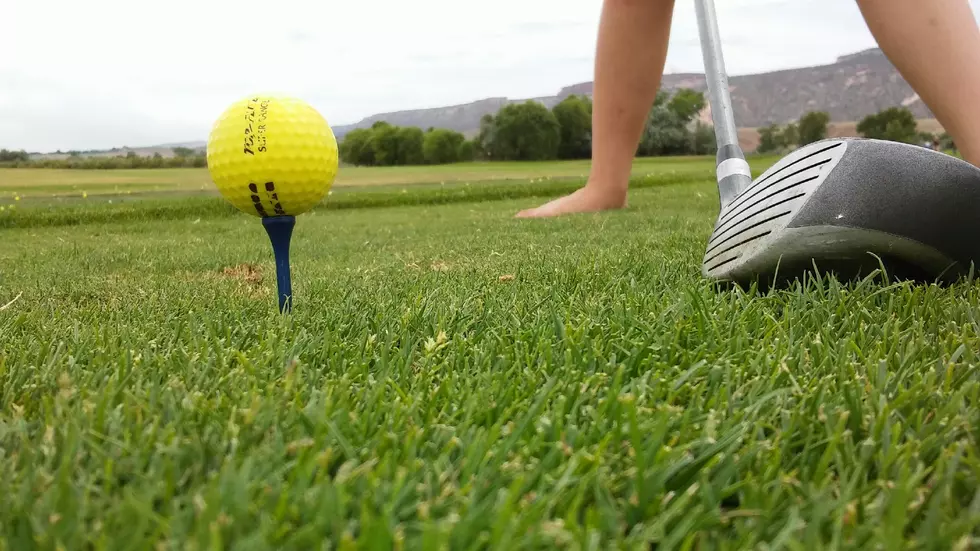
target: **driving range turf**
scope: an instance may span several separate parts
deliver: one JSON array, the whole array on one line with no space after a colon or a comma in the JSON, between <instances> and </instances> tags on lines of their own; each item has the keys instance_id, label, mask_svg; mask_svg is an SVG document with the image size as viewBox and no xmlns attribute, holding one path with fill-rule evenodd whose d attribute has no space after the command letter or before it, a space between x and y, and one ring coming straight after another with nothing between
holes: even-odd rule
<instances>
[{"instance_id":1,"label":"driving range turf","mask_svg":"<svg viewBox=\"0 0 980 551\"><path fill-rule=\"evenodd\" d=\"M88 198L129 198L134 194L143 198L157 196L168 198L207 195L218 195L206 168L172 169L82 169L0 168L0 205L11 202L18 196L21 200L44 204ZM438 184L549 180L584 179L589 171L589 161L560 161L556 162L503 162L397 167L342 167L338 174L333 189L413 185L421 183ZM702 173L704 164L700 157L677 157L666 163L656 158L638 158L633 171L638 176L666 169L684 174ZM762 156L758 162L769 163L775 160Z\"/></svg>"},{"instance_id":2,"label":"driving range turf","mask_svg":"<svg viewBox=\"0 0 980 551\"><path fill-rule=\"evenodd\" d=\"M700 259L718 209L710 158L679 176L667 159L637 180L627 211L544 220L514 220L515 211L582 184L576 180L365 187L334 194L323 207L298 219L293 244L294 312L277 315L270 246L260 223L210 196L16 208L0 216L0 549L545 549L821 549L968 549L980 546L980 371L980 285L968 281L948 288L890 281L885 273L851 284L820 278L766 293L717 287L700 277Z\"/></svg>"}]
</instances>

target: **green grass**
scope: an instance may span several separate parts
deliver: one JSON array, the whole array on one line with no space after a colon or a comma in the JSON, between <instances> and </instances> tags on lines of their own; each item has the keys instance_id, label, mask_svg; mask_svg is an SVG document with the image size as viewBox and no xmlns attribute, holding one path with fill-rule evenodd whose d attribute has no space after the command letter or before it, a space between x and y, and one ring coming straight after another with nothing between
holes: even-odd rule
<instances>
[{"instance_id":1,"label":"green grass","mask_svg":"<svg viewBox=\"0 0 980 551\"><path fill-rule=\"evenodd\" d=\"M134 196L167 198L217 195L206 169L128 169L108 170L22 169L0 168L0 206L36 203L72 203L90 199L94 202L109 199L130 199ZM557 161L540 163L519 162L469 163L433 166L393 167L341 167L333 187L403 186L417 184L441 184L541 180L582 180L588 175L590 161ZM677 157L672 159L640 158L634 164L634 175L640 177L653 173L673 172L687 175L702 174L710 160L702 157ZM775 158L763 156L751 160L758 165L772 164Z\"/></svg>"},{"instance_id":2,"label":"green grass","mask_svg":"<svg viewBox=\"0 0 980 551\"><path fill-rule=\"evenodd\" d=\"M980 371L980 285L968 281L948 288L890 282L882 275L849 285L819 279L768 293L717 288L700 277L700 258L718 207L709 161L696 178L642 178L626 211L549 220L514 220L512 214L576 182L534 182L524 196L511 184L453 185L336 193L347 208L322 208L298 220L293 247L295 310L285 319L275 312L273 265L266 236L255 218L217 207L209 198L187 198L169 211L154 201L65 207L75 215L58 220L54 208L18 209L1 231L0 338L0 549L549 549L852 549L968 549L980 546ZM126 207L132 216L105 214Z\"/></svg>"}]
</instances>

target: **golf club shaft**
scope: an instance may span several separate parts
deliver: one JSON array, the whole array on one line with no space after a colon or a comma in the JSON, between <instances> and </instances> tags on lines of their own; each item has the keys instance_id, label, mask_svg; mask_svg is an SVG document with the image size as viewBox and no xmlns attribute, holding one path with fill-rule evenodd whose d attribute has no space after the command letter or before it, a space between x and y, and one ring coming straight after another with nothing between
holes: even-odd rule
<instances>
[{"instance_id":1,"label":"golf club shaft","mask_svg":"<svg viewBox=\"0 0 980 551\"><path fill-rule=\"evenodd\" d=\"M722 207L726 206L751 183L751 173L739 144L738 137L728 85L728 78L723 56L719 29L713 0L695 0L700 39L715 135L718 148L716 171Z\"/></svg>"}]
</instances>

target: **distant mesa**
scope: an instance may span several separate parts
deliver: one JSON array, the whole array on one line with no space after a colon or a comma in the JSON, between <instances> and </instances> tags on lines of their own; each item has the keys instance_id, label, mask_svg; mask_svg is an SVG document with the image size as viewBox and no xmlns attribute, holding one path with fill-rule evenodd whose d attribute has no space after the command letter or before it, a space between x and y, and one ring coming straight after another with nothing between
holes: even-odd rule
<instances>
[{"instance_id":1,"label":"distant mesa","mask_svg":"<svg viewBox=\"0 0 980 551\"><path fill-rule=\"evenodd\" d=\"M807 111L820 110L828 112L831 122L853 122L888 107L906 105L919 119L932 119L933 115L885 56L879 48L874 48L839 57L833 64L729 77L736 120L740 127L755 128L774 124L785 124L796 120ZM403 111L375 115L351 125L336 126L334 130L339 138L354 128L366 128L381 119L395 125L450 128L472 136L478 131L480 119L485 115L495 113L506 104L527 100L497 97L466 104L446 107ZM687 88L706 91L705 76L699 73L675 73L664 75L662 86L666 91ZM531 98L550 107L570 95L592 95L593 82L584 82L563 87L556 96ZM706 110L702 117L711 120Z\"/></svg>"},{"instance_id":2,"label":"distant mesa","mask_svg":"<svg viewBox=\"0 0 980 551\"><path fill-rule=\"evenodd\" d=\"M874 48L839 57L833 64L730 77L732 101L737 124L743 129L741 133L744 147L753 151L758 136L754 129L772 124L785 124L797 120L807 111L825 111L830 115L831 135L854 135L855 121L889 107L904 106L910 109L917 118L924 121L923 130L941 131L931 112L893 66L880 49ZM478 132L481 118L488 114L494 114L507 104L528 100L494 97L458 105L384 113L370 116L354 124L333 126L338 140L355 128L367 128L379 120L400 126L434 127L452 129L473 137ZM86 155L124 155L131 150L142 156L151 156L155 153L171 157L173 147L184 147L203 151L206 144L203 140L149 147L117 149L111 152L86 152ZM685 88L706 91L705 76L699 73L674 73L663 76L662 87L669 91ZM556 96L529 98L550 107L571 95L592 95L593 82L584 82L563 87ZM710 108L701 113L701 119L710 123Z\"/></svg>"}]
</instances>

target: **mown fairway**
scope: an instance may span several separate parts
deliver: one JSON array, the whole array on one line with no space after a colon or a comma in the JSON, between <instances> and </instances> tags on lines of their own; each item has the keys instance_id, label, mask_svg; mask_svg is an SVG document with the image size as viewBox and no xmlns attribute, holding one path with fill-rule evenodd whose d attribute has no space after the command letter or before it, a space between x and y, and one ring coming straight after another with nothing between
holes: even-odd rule
<instances>
[{"instance_id":1,"label":"mown fairway","mask_svg":"<svg viewBox=\"0 0 980 551\"><path fill-rule=\"evenodd\" d=\"M951 288L892 283L881 277L847 285L822 280L766 294L717 288L700 278L700 258L718 208L710 158L692 161L645 161L627 211L550 220L514 220L515 211L582 184L525 172L524 181L456 184L406 175L399 186L353 187L298 221L293 246L295 309L286 319L276 314L272 254L260 223L211 197L41 206L20 205L0 217L0 549L609 549L822 549L971 549L980 533L980 285L966 282Z\"/></svg>"},{"instance_id":2,"label":"mown fairway","mask_svg":"<svg viewBox=\"0 0 980 551\"><path fill-rule=\"evenodd\" d=\"M0 168L0 206L17 203L16 197L25 202L74 202L83 198L130 199L134 196L186 197L217 194L206 169L131 169L97 170L23 169ZM399 167L342 167L338 174L334 188L420 184L480 183L505 181L552 180L580 180L588 175L589 161L515 163L466 163L451 165ZM676 172L684 175L703 174L706 159L696 158L654 159L638 159L634 166L634 174L639 177L652 173ZM771 164L775 158L764 157L755 161L759 165Z\"/></svg>"}]
</instances>

